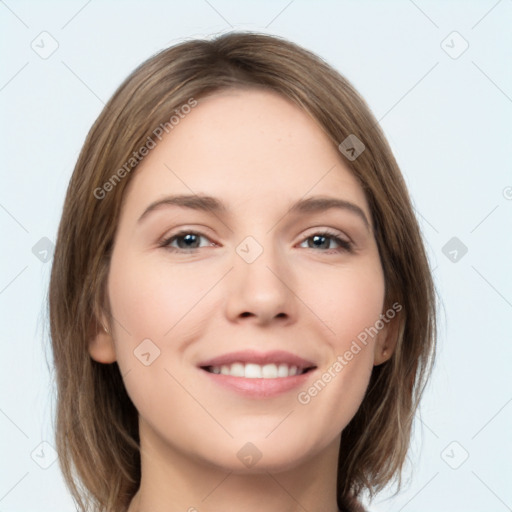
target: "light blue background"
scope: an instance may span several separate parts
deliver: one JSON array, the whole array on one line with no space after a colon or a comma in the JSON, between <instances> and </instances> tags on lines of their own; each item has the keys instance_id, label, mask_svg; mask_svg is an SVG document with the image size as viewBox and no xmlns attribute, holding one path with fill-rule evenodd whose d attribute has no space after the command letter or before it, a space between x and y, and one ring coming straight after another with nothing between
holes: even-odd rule
<instances>
[{"instance_id":1,"label":"light blue background","mask_svg":"<svg viewBox=\"0 0 512 512\"><path fill-rule=\"evenodd\" d=\"M45 309L46 292L51 262L43 263L31 250L43 236L54 242L67 183L87 132L114 89L136 66L158 50L188 38L208 36L234 29L255 30L283 36L319 54L352 82L368 102L387 135L408 184L422 226L441 300L438 362L418 420L406 473L406 487L397 497L386 499L392 492L380 494L369 509L374 512L497 512L512 510L512 392L511 379L512 347L512 174L511 170L512 98L512 1L291 1L196 0L187 2L91 1L41 2L8 0L0 3L1 65L0 75L1 151L0 227L2 235L0 301L2 333L0 411L1 459L0 478L0 511L73 511L56 462L44 470L39 466L51 463L52 449L40 442L52 442L53 394ZM44 60L30 46L46 30L59 44L57 51ZM441 250L454 235L468 247L468 253L454 263ZM470 45L458 58L449 57L463 47L452 31L457 31ZM466 452L470 457L457 469L450 468L461 463Z\"/></svg>"}]
</instances>

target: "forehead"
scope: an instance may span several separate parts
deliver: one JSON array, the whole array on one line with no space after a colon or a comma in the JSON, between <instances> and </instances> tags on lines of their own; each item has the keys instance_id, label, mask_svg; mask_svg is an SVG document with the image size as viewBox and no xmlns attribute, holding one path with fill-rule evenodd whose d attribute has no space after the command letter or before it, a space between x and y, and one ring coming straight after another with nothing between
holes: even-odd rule
<instances>
[{"instance_id":1,"label":"forehead","mask_svg":"<svg viewBox=\"0 0 512 512\"><path fill-rule=\"evenodd\" d=\"M271 205L286 204L311 195L327 195L356 201L367 212L366 198L360 185L334 144L315 120L299 107L275 92L256 89L229 89L198 99L198 105L182 118L169 134L163 137L139 165L126 192L125 203L139 210L143 204L168 194L206 194L222 198L228 204L242 207L267 208Z\"/></svg>"}]
</instances>

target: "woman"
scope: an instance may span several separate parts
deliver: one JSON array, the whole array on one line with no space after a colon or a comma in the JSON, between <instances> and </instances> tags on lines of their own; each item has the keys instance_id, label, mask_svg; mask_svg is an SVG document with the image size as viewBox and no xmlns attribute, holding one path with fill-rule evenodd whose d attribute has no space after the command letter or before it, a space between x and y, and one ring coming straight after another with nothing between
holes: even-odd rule
<instances>
[{"instance_id":1,"label":"woman","mask_svg":"<svg viewBox=\"0 0 512 512\"><path fill-rule=\"evenodd\" d=\"M359 499L363 491L372 495L400 474L409 443L412 420L433 361L435 341L435 292L422 240L404 181L387 143L366 103L346 80L315 55L287 41L261 34L230 33L209 41L189 41L164 50L141 65L122 83L89 132L69 185L58 236L50 285L50 321L58 384L57 443L63 473L81 509L130 512L262 510L362 511Z\"/></svg>"}]
</instances>

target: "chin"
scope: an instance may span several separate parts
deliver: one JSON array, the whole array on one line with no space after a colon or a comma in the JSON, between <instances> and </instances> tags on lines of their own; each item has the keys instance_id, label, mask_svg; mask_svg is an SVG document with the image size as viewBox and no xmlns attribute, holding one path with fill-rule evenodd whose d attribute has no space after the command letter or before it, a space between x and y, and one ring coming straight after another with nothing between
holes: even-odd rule
<instances>
[{"instance_id":1,"label":"chin","mask_svg":"<svg viewBox=\"0 0 512 512\"><path fill-rule=\"evenodd\" d=\"M216 444L216 452L205 455L204 460L211 464L236 474L280 473L291 470L313 458L327 447L329 443L321 440L326 438L320 435L318 442L314 442L310 432L301 437L290 435L287 442L283 442L282 437L274 440L270 438L254 438L245 435L243 439L236 437L218 451L222 444Z\"/></svg>"}]
</instances>

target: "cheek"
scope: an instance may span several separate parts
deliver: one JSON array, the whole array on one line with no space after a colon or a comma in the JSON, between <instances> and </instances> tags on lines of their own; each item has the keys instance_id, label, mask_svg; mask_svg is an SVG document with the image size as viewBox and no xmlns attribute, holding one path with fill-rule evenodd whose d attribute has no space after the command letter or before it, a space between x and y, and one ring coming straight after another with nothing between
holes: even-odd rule
<instances>
[{"instance_id":1,"label":"cheek","mask_svg":"<svg viewBox=\"0 0 512 512\"><path fill-rule=\"evenodd\" d=\"M376 260L342 271L338 269L335 278L328 280L328 286L321 290L317 287L304 288L303 294L309 297L309 304L314 304L315 312L329 328L329 333L324 340L328 345L329 349L315 380L300 392L297 399L302 411L317 428L327 425L332 436L344 428L356 413L364 397L370 379L374 361L374 346L377 333L375 326L381 315L384 302L385 284L380 262Z\"/></svg>"},{"instance_id":2,"label":"cheek","mask_svg":"<svg viewBox=\"0 0 512 512\"><path fill-rule=\"evenodd\" d=\"M108 285L111 308L115 321L115 340L116 356L127 391L141 416L178 429L183 425L176 421L171 412L178 406L186 417L196 412L178 382L184 382L185 365L182 357L185 349L203 323L198 317L202 298L218 279L215 275L184 265L169 265L163 260L149 264L145 260L121 251L113 254Z\"/></svg>"},{"instance_id":3,"label":"cheek","mask_svg":"<svg viewBox=\"0 0 512 512\"><path fill-rule=\"evenodd\" d=\"M122 337L128 331L133 342L147 338L158 340L172 336L172 331L179 328L179 322L187 322L186 316L198 303L215 281L211 275L196 268L193 275L180 265L170 266L163 264L145 264L135 259L126 258L117 265L112 267L109 279L109 295L111 299L112 313L125 328L117 330Z\"/></svg>"},{"instance_id":4,"label":"cheek","mask_svg":"<svg viewBox=\"0 0 512 512\"><path fill-rule=\"evenodd\" d=\"M367 331L370 327L374 326L383 311L385 287L384 278L379 262L372 262L372 264L365 264L339 272L328 281L328 286L321 290L317 287L311 287L309 293L309 303L314 305L315 311L330 329L329 343L338 355L349 349L353 340L366 338L367 345L373 346L374 337L368 336Z\"/></svg>"}]
</instances>

